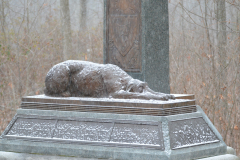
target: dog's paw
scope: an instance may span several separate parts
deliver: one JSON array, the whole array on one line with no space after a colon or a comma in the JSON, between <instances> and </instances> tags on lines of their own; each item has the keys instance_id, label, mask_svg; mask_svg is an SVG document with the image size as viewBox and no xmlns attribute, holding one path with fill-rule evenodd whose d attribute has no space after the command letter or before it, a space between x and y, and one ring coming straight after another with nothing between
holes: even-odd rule
<instances>
[{"instance_id":1,"label":"dog's paw","mask_svg":"<svg viewBox=\"0 0 240 160\"><path fill-rule=\"evenodd\" d=\"M170 94L168 94L168 99L172 99L175 100L175 96Z\"/></svg>"},{"instance_id":2,"label":"dog's paw","mask_svg":"<svg viewBox=\"0 0 240 160\"><path fill-rule=\"evenodd\" d=\"M61 93L61 96L64 97L71 97L71 93L68 91Z\"/></svg>"},{"instance_id":3,"label":"dog's paw","mask_svg":"<svg viewBox=\"0 0 240 160\"><path fill-rule=\"evenodd\" d=\"M167 100L171 99L175 100L175 96L174 96L170 94L165 94L160 97L162 97L161 100L169 101Z\"/></svg>"}]
</instances>

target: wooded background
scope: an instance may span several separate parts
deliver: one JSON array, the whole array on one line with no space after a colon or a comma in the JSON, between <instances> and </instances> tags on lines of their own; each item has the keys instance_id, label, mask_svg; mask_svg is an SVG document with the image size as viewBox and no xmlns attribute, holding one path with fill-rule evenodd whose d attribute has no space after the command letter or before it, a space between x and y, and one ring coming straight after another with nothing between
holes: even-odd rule
<instances>
[{"instance_id":1,"label":"wooded background","mask_svg":"<svg viewBox=\"0 0 240 160\"><path fill-rule=\"evenodd\" d=\"M0 5L0 113L0 134L1 134L16 112L20 105L21 101L21 97L29 95L43 94L45 76L50 68L54 65L62 61L69 59L85 60L94 62L103 63L103 0L1 0ZM170 81L171 93L186 94L195 94L197 104L201 106L205 112L221 134L227 145L236 149L238 156L240 155L240 75L240 0L169 0L170 72Z\"/></svg>"}]
</instances>

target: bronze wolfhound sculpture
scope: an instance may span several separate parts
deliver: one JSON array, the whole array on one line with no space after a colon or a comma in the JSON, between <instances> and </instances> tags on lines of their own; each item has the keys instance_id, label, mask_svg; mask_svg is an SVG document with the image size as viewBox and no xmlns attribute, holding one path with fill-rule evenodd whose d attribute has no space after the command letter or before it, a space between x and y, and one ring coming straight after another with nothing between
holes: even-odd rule
<instances>
[{"instance_id":1,"label":"bronze wolfhound sculpture","mask_svg":"<svg viewBox=\"0 0 240 160\"><path fill-rule=\"evenodd\" d=\"M48 73L45 80L45 85L46 87L44 91L46 95L50 96L75 97L107 97L129 99L148 99L163 100L174 99L173 95L155 92L148 87L147 83L141 81L133 78L120 68L118 66L110 64L100 64L84 61L70 60L58 64L52 67Z\"/></svg>"}]
</instances>

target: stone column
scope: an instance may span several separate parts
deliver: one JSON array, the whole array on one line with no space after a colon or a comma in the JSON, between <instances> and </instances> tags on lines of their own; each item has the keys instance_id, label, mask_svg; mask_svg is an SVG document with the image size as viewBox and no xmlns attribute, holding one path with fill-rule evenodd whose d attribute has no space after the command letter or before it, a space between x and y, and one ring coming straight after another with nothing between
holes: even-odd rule
<instances>
[{"instance_id":1,"label":"stone column","mask_svg":"<svg viewBox=\"0 0 240 160\"><path fill-rule=\"evenodd\" d=\"M168 1L166 0L116 0L104 0L104 63L111 63L119 66L134 78L147 82L151 89L159 92L170 93L169 80L169 33L168 10Z\"/></svg>"}]
</instances>

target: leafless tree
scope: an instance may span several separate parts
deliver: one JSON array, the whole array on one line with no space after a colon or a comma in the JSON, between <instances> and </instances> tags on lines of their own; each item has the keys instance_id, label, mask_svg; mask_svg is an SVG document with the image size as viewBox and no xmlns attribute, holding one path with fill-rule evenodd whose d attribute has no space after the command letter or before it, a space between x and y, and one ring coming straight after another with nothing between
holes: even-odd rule
<instances>
[{"instance_id":1,"label":"leafless tree","mask_svg":"<svg viewBox=\"0 0 240 160\"><path fill-rule=\"evenodd\" d=\"M0 21L1 19L1 25L2 23L1 28L3 35L3 40L2 44L5 45L6 44L6 40L5 25L5 11L4 13L5 8L5 6L4 2L5 4L4 0L1 0L1 5L0 3L1 7L0 5L1 17Z\"/></svg>"},{"instance_id":2,"label":"leafless tree","mask_svg":"<svg viewBox=\"0 0 240 160\"><path fill-rule=\"evenodd\" d=\"M87 1L85 0L80 0L80 17L79 15L80 19L80 30L84 30L83 31L86 29L87 19L86 20L87 14Z\"/></svg>"},{"instance_id":3,"label":"leafless tree","mask_svg":"<svg viewBox=\"0 0 240 160\"><path fill-rule=\"evenodd\" d=\"M71 28L70 17L69 4L69 0L60 0L61 12L62 27L63 37L63 59L66 60L69 58L72 58L72 43Z\"/></svg>"}]
</instances>

